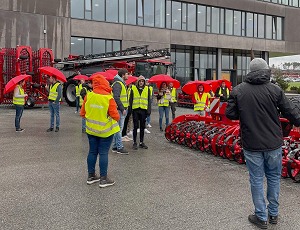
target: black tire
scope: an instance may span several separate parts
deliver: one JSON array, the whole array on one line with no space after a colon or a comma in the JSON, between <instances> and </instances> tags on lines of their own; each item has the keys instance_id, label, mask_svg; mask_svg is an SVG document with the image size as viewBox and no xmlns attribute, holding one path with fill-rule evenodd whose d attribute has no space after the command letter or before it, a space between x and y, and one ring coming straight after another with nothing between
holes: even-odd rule
<instances>
[{"instance_id":1,"label":"black tire","mask_svg":"<svg viewBox=\"0 0 300 230\"><path fill-rule=\"evenodd\" d=\"M34 107L35 103L35 99L33 97L29 97L26 102L26 106L32 108L30 107Z\"/></svg>"},{"instance_id":2,"label":"black tire","mask_svg":"<svg viewBox=\"0 0 300 230\"><path fill-rule=\"evenodd\" d=\"M65 84L64 82L63 92L63 96L65 99L65 100L69 106L74 107L76 106L76 93L75 88L77 84L77 83L73 78L69 78L67 82Z\"/></svg>"}]
</instances>

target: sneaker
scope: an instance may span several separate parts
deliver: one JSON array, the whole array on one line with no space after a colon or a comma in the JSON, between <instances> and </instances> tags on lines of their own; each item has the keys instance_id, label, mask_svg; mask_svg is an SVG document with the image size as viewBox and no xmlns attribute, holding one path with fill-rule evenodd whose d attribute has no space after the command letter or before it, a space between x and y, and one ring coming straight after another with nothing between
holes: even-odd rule
<instances>
[{"instance_id":1,"label":"sneaker","mask_svg":"<svg viewBox=\"0 0 300 230\"><path fill-rule=\"evenodd\" d=\"M125 136L127 140L131 141L134 140L127 135Z\"/></svg>"},{"instance_id":2,"label":"sneaker","mask_svg":"<svg viewBox=\"0 0 300 230\"><path fill-rule=\"evenodd\" d=\"M99 181L100 179L101 178L94 173L91 173L88 175L87 184L90 185Z\"/></svg>"},{"instance_id":3,"label":"sneaker","mask_svg":"<svg viewBox=\"0 0 300 230\"><path fill-rule=\"evenodd\" d=\"M79 112L75 111L75 114Z\"/></svg>"},{"instance_id":4,"label":"sneaker","mask_svg":"<svg viewBox=\"0 0 300 230\"><path fill-rule=\"evenodd\" d=\"M278 221L278 216L269 216L269 223L271 224L275 224L276 225Z\"/></svg>"},{"instance_id":5,"label":"sneaker","mask_svg":"<svg viewBox=\"0 0 300 230\"><path fill-rule=\"evenodd\" d=\"M110 180L107 176L104 176L100 177L100 182L99 187L102 188L114 185L116 183L112 180Z\"/></svg>"},{"instance_id":6,"label":"sneaker","mask_svg":"<svg viewBox=\"0 0 300 230\"><path fill-rule=\"evenodd\" d=\"M123 147L122 149L118 149L117 152L119 154L124 155L128 155L129 154L127 150Z\"/></svg>"},{"instance_id":7,"label":"sneaker","mask_svg":"<svg viewBox=\"0 0 300 230\"><path fill-rule=\"evenodd\" d=\"M122 142L126 142L131 141L125 137L127 136L123 136L122 138Z\"/></svg>"},{"instance_id":8,"label":"sneaker","mask_svg":"<svg viewBox=\"0 0 300 230\"><path fill-rule=\"evenodd\" d=\"M133 143L133 147L131 147L135 150L137 150L138 149L137 144L138 143Z\"/></svg>"},{"instance_id":9,"label":"sneaker","mask_svg":"<svg viewBox=\"0 0 300 230\"><path fill-rule=\"evenodd\" d=\"M267 221L260 220L254 213L253 215L249 215L248 218L249 222L250 222L258 227L258 228L263 229L267 229Z\"/></svg>"},{"instance_id":10,"label":"sneaker","mask_svg":"<svg viewBox=\"0 0 300 230\"><path fill-rule=\"evenodd\" d=\"M149 130L145 128L144 131L145 133L150 134L151 132Z\"/></svg>"},{"instance_id":11,"label":"sneaker","mask_svg":"<svg viewBox=\"0 0 300 230\"><path fill-rule=\"evenodd\" d=\"M26 129L24 129L18 128L20 129L16 129L16 132L22 132Z\"/></svg>"},{"instance_id":12,"label":"sneaker","mask_svg":"<svg viewBox=\"0 0 300 230\"><path fill-rule=\"evenodd\" d=\"M147 128L151 128L152 127L151 124L147 124Z\"/></svg>"},{"instance_id":13,"label":"sneaker","mask_svg":"<svg viewBox=\"0 0 300 230\"><path fill-rule=\"evenodd\" d=\"M138 133L140 133L140 129L138 127L137 132Z\"/></svg>"},{"instance_id":14,"label":"sneaker","mask_svg":"<svg viewBox=\"0 0 300 230\"><path fill-rule=\"evenodd\" d=\"M56 127L55 130L55 132L58 132L59 131L59 127Z\"/></svg>"},{"instance_id":15,"label":"sneaker","mask_svg":"<svg viewBox=\"0 0 300 230\"><path fill-rule=\"evenodd\" d=\"M49 132L53 131L53 128L50 128L45 131Z\"/></svg>"},{"instance_id":16,"label":"sneaker","mask_svg":"<svg viewBox=\"0 0 300 230\"><path fill-rule=\"evenodd\" d=\"M144 149L148 149L148 145L147 147L143 142L139 144L139 147Z\"/></svg>"},{"instance_id":17,"label":"sneaker","mask_svg":"<svg viewBox=\"0 0 300 230\"><path fill-rule=\"evenodd\" d=\"M115 146L113 149L112 147L112 152L117 152L117 148Z\"/></svg>"}]
</instances>

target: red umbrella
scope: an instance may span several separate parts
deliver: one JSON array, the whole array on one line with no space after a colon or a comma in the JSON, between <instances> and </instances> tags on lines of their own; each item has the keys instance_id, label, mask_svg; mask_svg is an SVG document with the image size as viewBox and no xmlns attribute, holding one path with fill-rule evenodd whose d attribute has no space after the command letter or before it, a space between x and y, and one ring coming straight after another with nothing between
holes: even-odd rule
<instances>
[{"instance_id":1,"label":"red umbrella","mask_svg":"<svg viewBox=\"0 0 300 230\"><path fill-rule=\"evenodd\" d=\"M167 84L172 82L173 83L175 88L179 88L180 86L180 82L172 78L171 76L163 74L158 74L160 75L155 75L151 77L148 81L150 83L156 83L158 88L160 88L160 86L163 82L167 83Z\"/></svg>"},{"instance_id":2,"label":"red umbrella","mask_svg":"<svg viewBox=\"0 0 300 230\"><path fill-rule=\"evenodd\" d=\"M88 81L89 79L89 77L85 75L78 75L74 77L73 80L83 80Z\"/></svg>"},{"instance_id":3,"label":"red umbrella","mask_svg":"<svg viewBox=\"0 0 300 230\"><path fill-rule=\"evenodd\" d=\"M106 72L110 73L115 76L118 74L118 70L114 69L109 69L104 72Z\"/></svg>"},{"instance_id":4,"label":"red umbrella","mask_svg":"<svg viewBox=\"0 0 300 230\"><path fill-rule=\"evenodd\" d=\"M189 82L182 87L182 91L186 93L187 94L192 95L196 92L198 91L198 87L199 85L203 85L204 89L204 92L208 92L207 93L211 90L211 86L205 81L192 81L190 82Z\"/></svg>"},{"instance_id":5,"label":"red umbrella","mask_svg":"<svg viewBox=\"0 0 300 230\"><path fill-rule=\"evenodd\" d=\"M215 92L216 91L219 86L220 88L220 84L219 80L209 80L205 81L205 82L210 85L213 92Z\"/></svg>"},{"instance_id":6,"label":"red umbrella","mask_svg":"<svg viewBox=\"0 0 300 230\"><path fill-rule=\"evenodd\" d=\"M180 88L180 86L181 86L179 81L175 79L173 79L173 81L166 83L168 84L169 83L173 83L173 87L176 88ZM158 83L156 83L157 87L160 88L162 82Z\"/></svg>"},{"instance_id":7,"label":"red umbrella","mask_svg":"<svg viewBox=\"0 0 300 230\"><path fill-rule=\"evenodd\" d=\"M222 80L218 80L219 84L220 87L223 81L224 82L225 82L226 87L229 89L231 89L232 83L229 81L225 79L220 79Z\"/></svg>"},{"instance_id":8,"label":"red umbrella","mask_svg":"<svg viewBox=\"0 0 300 230\"><path fill-rule=\"evenodd\" d=\"M101 75L106 78L107 81L112 81L114 79L114 75L108 72L97 72L93 74L92 74L89 79L90 80L92 80L95 75Z\"/></svg>"},{"instance_id":9,"label":"red umbrella","mask_svg":"<svg viewBox=\"0 0 300 230\"><path fill-rule=\"evenodd\" d=\"M53 67L47 66L45 67L40 67L39 70L41 73L51 76L53 76L58 80L62 82L67 82L66 78L63 73L59 70Z\"/></svg>"},{"instance_id":10,"label":"red umbrella","mask_svg":"<svg viewBox=\"0 0 300 230\"><path fill-rule=\"evenodd\" d=\"M24 80L28 80L30 78L31 80L31 76L29 75L19 75L15 77L10 80L5 86L4 90L4 94L8 93L14 90L16 86L20 81Z\"/></svg>"},{"instance_id":11,"label":"red umbrella","mask_svg":"<svg viewBox=\"0 0 300 230\"><path fill-rule=\"evenodd\" d=\"M130 76L132 75L128 76L128 79L124 82L126 82L126 85L128 85L136 82L138 78L139 77L134 76Z\"/></svg>"}]
</instances>

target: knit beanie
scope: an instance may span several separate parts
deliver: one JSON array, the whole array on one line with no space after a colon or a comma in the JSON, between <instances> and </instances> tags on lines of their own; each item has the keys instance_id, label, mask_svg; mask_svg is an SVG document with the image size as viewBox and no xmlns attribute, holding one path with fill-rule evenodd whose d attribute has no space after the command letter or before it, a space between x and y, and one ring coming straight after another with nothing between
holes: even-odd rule
<instances>
[{"instance_id":1,"label":"knit beanie","mask_svg":"<svg viewBox=\"0 0 300 230\"><path fill-rule=\"evenodd\" d=\"M141 75L141 76L138 77L137 82L141 81L141 80L145 81L145 77Z\"/></svg>"},{"instance_id":2,"label":"knit beanie","mask_svg":"<svg viewBox=\"0 0 300 230\"><path fill-rule=\"evenodd\" d=\"M250 62L249 69L250 67L250 72L266 69L269 69L269 67L267 63L264 59L260 58L255 58Z\"/></svg>"}]
</instances>

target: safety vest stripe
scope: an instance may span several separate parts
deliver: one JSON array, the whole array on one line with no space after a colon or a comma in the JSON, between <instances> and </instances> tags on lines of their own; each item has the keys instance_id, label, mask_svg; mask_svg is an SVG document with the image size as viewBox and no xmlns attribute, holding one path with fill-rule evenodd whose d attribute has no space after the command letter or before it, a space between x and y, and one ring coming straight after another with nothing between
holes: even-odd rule
<instances>
[{"instance_id":1,"label":"safety vest stripe","mask_svg":"<svg viewBox=\"0 0 300 230\"><path fill-rule=\"evenodd\" d=\"M114 124L108 128L100 131L101 130L97 130L92 128L88 126L85 128L88 130L95 133L99 134L103 134L108 132L112 130L118 126L120 124L116 123Z\"/></svg>"},{"instance_id":2,"label":"safety vest stripe","mask_svg":"<svg viewBox=\"0 0 300 230\"><path fill-rule=\"evenodd\" d=\"M99 125L104 126L108 123L102 122L101 122L94 120L90 119L86 119L86 121L90 123ZM110 118L109 117L108 122L111 122L112 119Z\"/></svg>"}]
</instances>

